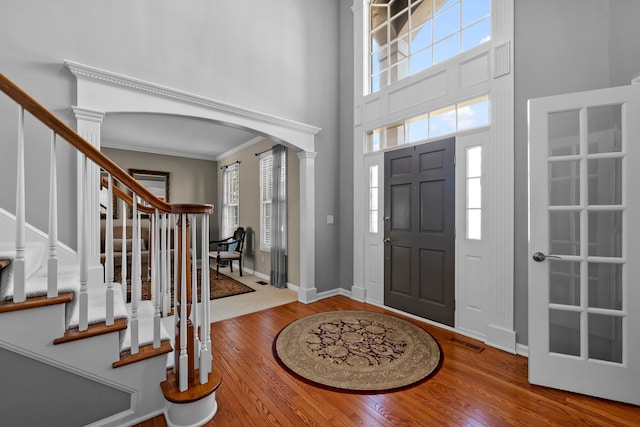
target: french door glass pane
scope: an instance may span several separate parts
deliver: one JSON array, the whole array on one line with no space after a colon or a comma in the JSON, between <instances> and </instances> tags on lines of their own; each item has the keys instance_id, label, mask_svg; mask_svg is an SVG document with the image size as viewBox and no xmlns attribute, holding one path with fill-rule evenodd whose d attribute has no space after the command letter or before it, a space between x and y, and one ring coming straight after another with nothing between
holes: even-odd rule
<instances>
[{"instance_id":1,"label":"french door glass pane","mask_svg":"<svg viewBox=\"0 0 640 427\"><path fill-rule=\"evenodd\" d=\"M549 259L549 299L550 303L578 306L580 305L580 262L570 261L564 261Z\"/></svg>"},{"instance_id":2,"label":"french door glass pane","mask_svg":"<svg viewBox=\"0 0 640 427\"><path fill-rule=\"evenodd\" d=\"M589 251L589 256L614 257L622 257L622 212L616 211L595 211L588 213Z\"/></svg>"},{"instance_id":3,"label":"french door glass pane","mask_svg":"<svg viewBox=\"0 0 640 427\"><path fill-rule=\"evenodd\" d=\"M568 205L573 206L580 204L580 167L578 159L569 161L551 162L549 165L549 205L554 206L564 206Z\"/></svg>"},{"instance_id":4,"label":"french door glass pane","mask_svg":"<svg viewBox=\"0 0 640 427\"><path fill-rule=\"evenodd\" d=\"M574 155L579 154L580 150L579 136L580 132L579 110L571 110L569 111L555 112L548 114L548 124L549 156L553 157L558 156Z\"/></svg>"},{"instance_id":5,"label":"french door glass pane","mask_svg":"<svg viewBox=\"0 0 640 427\"><path fill-rule=\"evenodd\" d=\"M576 211L551 211L549 214L549 249L552 254L561 255L580 255L580 212Z\"/></svg>"},{"instance_id":6,"label":"french door glass pane","mask_svg":"<svg viewBox=\"0 0 640 427\"><path fill-rule=\"evenodd\" d=\"M622 363L622 318L615 316L611 316L591 313L588 315L589 333L589 358L613 362Z\"/></svg>"},{"instance_id":7,"label":"french door glass pane","mask_svg":"<svg viewBox=\"0 0 640 427\"><path fill-rule=\"evenodd\" d=\"M622 264L616 264L594 263L590 262L588 265L589 289L589 294L588 299L589 307L619 310L622 310Z\"/></svg>"},{"instance_id":8,"label":"french door glass pane","mask_svg":"<svg viewBox=\"0 0 640 427\"><path fill-rule=\"evenodd\" d=\"M576 356L580 356L580 313L578 312L549 309L549 348L550 352Z\"/></svg>"},{"instance_id":9,"label":"french door glass pane","mask_svg":"<svg viewBox=\"0 0 640 427\"><path fill-rule=\"evenodd\" d=\"M621 132L622 122L622 108L620 104L614 105L588 108L588 148L589 154L597 153L616 152L620 152L622 144L622 136Z\"/></svg>"},{"instance_id":10,"label":"french door glass pane","mask_svg":"<svg viewBox=\"0 0 640 427\"><path fill-rule=\"evenodd\" d=\"M622 202L622 159L617 158L588 160L589 188L588 204L592 205L620 205Z\"/></svg>"}]
</instances>

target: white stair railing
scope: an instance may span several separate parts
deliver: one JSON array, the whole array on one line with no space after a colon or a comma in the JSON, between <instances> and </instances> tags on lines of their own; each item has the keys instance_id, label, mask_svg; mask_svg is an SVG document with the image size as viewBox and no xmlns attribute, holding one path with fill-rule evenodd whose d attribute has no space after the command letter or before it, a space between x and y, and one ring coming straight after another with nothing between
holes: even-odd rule
<instances>
[{"instance_id":1,"label":"white stair railing","mask_svg":"<svg viewBox=\"0 0 640 427\"><path fill-rule=\"evenodd\" d=\"M78 332L87 331L90 324L103 317L105 325L114 325L117 307L114 271L113 220L117 207L113 205L114 191L121 200L125 193L113 185L116 178L133 196L130 201L132 208L131 303L130 330L132 355L140 351L140 310L142 277L148 282L148 271L141 271L141 228L139 200L145 200L144 213L148 205L152 207L151 225L149 230L150 254L148 263L151 267L150 291L153 301L153 348L161 347L161 317L173 315L178 326L175 372L178 380L173 382L181 391L185 391L197 383L205 384L211 372L211 352L209 304L210 295L208 247L209 219L213 207L209 205L184 205L170 204L156 197L82 137L0 73L0 90L19 105L16 182L16 222L15 255L11 267L13 271L13 304L20 304L26 300L27 292L26 284L27 276L36 266L27 263L26 225L25 140L25 110L51 130L48 214L48 245L46 290L42 290L50 299L59 296L58 222L57 137L61 138L78 150L78 257L80 266L78 300ZM105 268L104 283L93 274L95 260L88 257L95 243L89 228L96 218L89 218L89 204L96 200L100 188L93 185L90 176L96 165L107 172L107 191L105 227ZM127 206L123 203L122 228L122 254L120 283L123 289L123 295L127 295ZM106 303L103 313L89 313L89 294L93 302L94 292L104 292ZM202 261L199 273L197 266L197 223L201 223ZM172 285L179 294L174 296L175 302L171 307ZM199 379L194 376L196 363L200 369ZM199 291L197 274L201 274ZM190 221L194 230L189 231Z\"/></svg>"}]
</instances>

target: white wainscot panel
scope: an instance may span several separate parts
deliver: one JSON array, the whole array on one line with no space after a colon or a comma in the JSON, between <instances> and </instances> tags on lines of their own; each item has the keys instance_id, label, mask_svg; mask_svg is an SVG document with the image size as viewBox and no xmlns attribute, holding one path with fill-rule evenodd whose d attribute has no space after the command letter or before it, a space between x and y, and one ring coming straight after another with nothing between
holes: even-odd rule
<instances>
[{"instance_id":1,"label":"white wainscot panel","mask_svg":"<svg viewBox=\"0 0 640 427\"><path fill-rule=\"evenodd\" d=\"M367 121L378 119L381 115L381 107L382 103L379 97L369 102L364 105L364 122L369 122Z\"/></svg>"},{"instance_id":2,"label":"white wainscot panel","mask_svg":"<svg viewBox=\"0 0 640 427\"><path fill-rule=\"evenodd\" d=\"M458 301L458 322L457 326L461 329L473 332L480 336L484 336L487 322L487 316L485 304L487 288L486 287L486 274L484 266L487 260L479 256L467 255L463 257L462 266L461 278L463 282Z\"/></svg>"},{"instance_id":3,"label":"white wainscot panel","mask_svg":"<svg viewBox=\"0 0 640 427\"><path fill-rule=\"evenodd\" d=\"M459 84L461 89L467 88L483 82L487 82L490 78L490 62L488 52L483 53L483 54L461 63L459 66L459 77L460 79Z\"/></svg>"},{"instance_id":4,"label":"white wainscot panel","mask_svg":"<svg viewBox=\"0 0 640 427\"><path fill-rule=\"evenodd\" d=\"M389 107L390 113L397 112L443 96L447 95L448 91L448 72L445 70L439 73L418 81L393 92L389 94Z\"/></svg>"},{"instance_id":5,"label":"white wainscot panel","mask_svg":"<svg viewBox=\"0 0 640 427\"><path fill-rule=\"evenodd\" d=\"M366 286L366 299L370 302L374 302L382 304L384 299L383 279L381 246L377 244L367 244L365 280Z\"/></svg>"},{"instance_id":6,"label":"white wainscot panel","mask_svg":"<svg viewBox=\"0 0 640 427\"><path fill-rule=\"evenodd\" d=\"M465 305L464 308L479 311L483 311L482 296L485 290L482 285L483 272L482 271L482 258L475 256L465 256L465 275L467 280L466 287Z\"/></svg>"}]
</instances>

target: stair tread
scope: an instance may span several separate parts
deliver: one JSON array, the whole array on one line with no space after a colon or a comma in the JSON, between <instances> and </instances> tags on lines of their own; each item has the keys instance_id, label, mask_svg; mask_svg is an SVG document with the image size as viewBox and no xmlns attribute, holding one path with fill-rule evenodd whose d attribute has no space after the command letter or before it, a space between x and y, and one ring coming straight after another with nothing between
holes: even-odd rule
<instances>
[{"instance_id":1,"label":"stair tread","mask_svg":"<svg viewBox=\"0 0 640 427\"><path fill-rule=\"evenodd\" d=\"M116 319L112 325L107 325L104 323L89 325L88 329L84 331L79 331L78 328L74 328L67 330L63 336L54 340L54 344L60 344L86 338L92 337L122 330L127 327L126 319Z\"/></svg>"},{"instance_id":2,"label":"stair tread","mask_svg":"<svg viewBox=\"0 0 640 427\"><path fill-rule=\"evenodd\" d=\"M153 344L148 344L140 347L139 352L135 354L131 354L129 350L121 352L120 359L112 364L113 369L124 366L161 355L171 353L173 349L169 341L161 341L159 348L155 349L153 348Z\"/></svg>"},{"instance_id":3,"label":"stair tread","mask_svg":"<svg viewBox=\"0 0 640 427\"><path fill-rule=\"evenodd\" d=\"M57 296L52 298L48 298L45 296L31 297L22 302L18 303L11 301L0 302L0 313L22 310L58 304L65 304L71 302L74 296L74 294L70 292L66 293L62 293Z\"/></svg>"}]
</instances>

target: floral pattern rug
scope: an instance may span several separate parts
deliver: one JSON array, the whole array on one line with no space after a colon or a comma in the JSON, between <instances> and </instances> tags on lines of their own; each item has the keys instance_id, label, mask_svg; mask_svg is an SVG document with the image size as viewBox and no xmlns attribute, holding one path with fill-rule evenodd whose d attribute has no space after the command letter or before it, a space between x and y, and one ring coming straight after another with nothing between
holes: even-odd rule
<instances>
[{"instance_id":1,"label":"floral pattern rug","mask_svg":"<svg viewBox=\"0 0 640 427\"><path fill-rule=\"evenodd\" d=\"M283 366L298 376L313 383L330 388L354 391L388 391L412 385L430 376L439 367L441 356L440 348L434 338L419 326L394 316L374 312L338 310L311 315L292 322L279 333L274 342L274 355Z\"/></svg>"}]
</instances>

